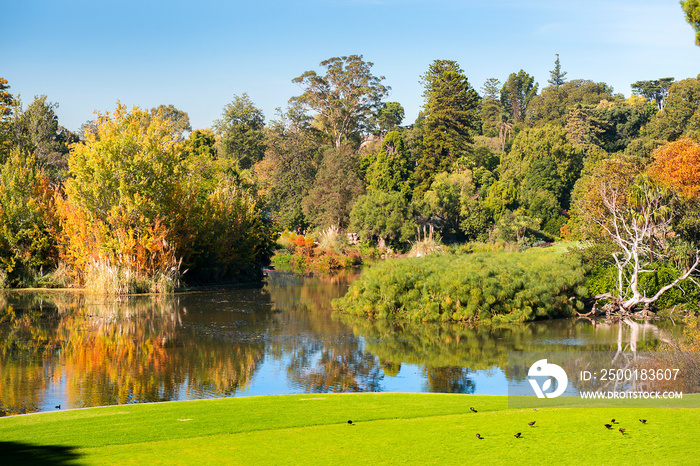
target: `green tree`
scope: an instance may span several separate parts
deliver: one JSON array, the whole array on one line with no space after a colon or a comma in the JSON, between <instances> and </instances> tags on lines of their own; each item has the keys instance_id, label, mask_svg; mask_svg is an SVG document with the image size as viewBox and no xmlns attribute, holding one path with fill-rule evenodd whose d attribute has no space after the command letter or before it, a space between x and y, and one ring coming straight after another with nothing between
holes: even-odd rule
<instances>
[{"instance_id":1,"label":"green tree","mask_svg":"<svg viewBox=\"0 0 700 466\"><path fill-rule=\"evenodd\" d=\"M503 118L503 107L500 100L500 91L502 87L501 83L498 79L490 78L484 84L482 88L483 94L481 101L480 116L482 127L482 131L485 136L492 137L498 136Z\"/></svg>"},{"instance_id":2,"label":"green tree","mask_svg":"<svg viewBox=\"0 0 700 466\"><path fill-rule=\"evenodd\" d=\"M681 0L681 5L686 16L686 20L693 28L696 32L695 41L696 45L700 46L700 0Z\"/></svg>"},{"instance_id":3,"label":"green tree","mask_svg":"<svg viewBox=\"0 0 700 466\"><path fill-rule=\"evenodd\" d=\"M686 79L673 83L669 89L663 112L658 112L645 129L645 133L651 137L671 141L676 139L683 135L700 135L700 75L699 77Z\"/></svg>"},{"instance_id":4,"label":"green tree","mask_svg":"<svg viewBox=\"0 0 700 466\"><path fill-rule=\"evenodd\" d=\"M188 154L193 155L205 156L212 159L217 159L216 142L216 138L212 130L208 129L203 130L199 129L190 133L184 145L184 149Z\"/></svg>"},{"instance_id":5,"label":"green tree","mask_svg":"<svg viewBox=\"0 0 700 466\"><path fill-rule=\"evenodd\" d=\"M265 151L264 114L250 99L246 92L240 96L234 96L232 102L226 105L223 110L222 117L214 122L214 130L221 138L221 156L236 160L240 168L245 169L251 168L254 164L263 158Z\"/></svg>"},{"instance_id":6,"label":"green tree","mask_svg":"<svg viewBox=\"0 0 700 466\"><path fill-rule=\"evenodd\" d=\"M15 146L8 158L0 166L0 273L11 286L35 286L33 275L41 268L54 266L58 255L55 234L56 227L53 215L53 192L46 177L38 167L33 157L22 152Z\"/></svg>"},{"instance_id":7,"label":"green tree","mask_svg":"<svg viewBox=\"0 0 700 466\"><path fill-rule=\"evenodd\" d=\"M455 173L442 172L436 175L430 188L423 197L415 202L416 209L423 219L422 223L430 223L437 224L444 238L456 238L460 237L461 207L462 197L475 196L475 188L473 182L471 170L462 170Z\"/></svg>"},{"instance_id":8,"label":"green tree","mask_svg":"<svg viewBox=\"0 0 700 466\"><path fill-rule=\"evenodd\" d=\"M384 77L376 77L371 72L372 63L363 61L362 54L330 58L321 62L320 66L326 68L326 75L319 75L313 70L307 71L291 81L302 86L304 94L290 99L290 104L297 104L315 112L332 145L337 148L348 141L351 135L369 133L375 117L382 107L382 100L388 93L390 88L380 84Z\"/></svg>"},{"instance_id":9,"label":"green tree","mask_svg":"<svg viewBox=\"0 0 700 466\"><path fill-rule=\"evenodd\" d=\"M410 181L411 169L410 163L404 142L399 132L395 131L391 131L386 136L383 141L379 152L367 170L365 178L368 190L372 190L388 192L395 191L402 193L405 197L409 195L411 191Z\"/></svg>"},{"instance_id":10,"label":"green tree","mask_svg":"<svg viewBox=\"0 0 700 466\"><path fill-rule=\"evenodd\" d=\"M642 96L653 102L657 105L659 111L663 110L670 88L674 81L675 80L672 77L662 78L656 80L638 81L631 85L633 94Z\"/></svg>"},{"instance_id":11,"label":"green tree","mask_svg":"<svg viewBox=\"0 0 700 466\"><path fill-rule=\"evenodd\" d=\"M479 97L457 63L451 60L435 60L421 79L424 89L424 104L423 111L426 119L422 122L423 138L423 152L415 172L415 195L421 195L429 188L436 174L448 170L472 141L470 130L475 129L478 123L477 116Z\"/></svg>"},{"instance_id":12,"label":"green tree","mask_svg":"<svg viewBox=\"0 0 700 466\"><path fill-rule=\"evenodd\" d=\"M401 124L405 115L405 111L399 102L386 102L381 107L376 118L376 125L378 128L380 135L386 135L388 131L392 130Z\"/></svg>"},{"instance_id":13,"label":"green tree","mask_svg":"<svg viewBox=\"0 0 700 466\"><path fill-rule=\"evenodd\" d=\"M563 85L566 81L565 77L568 72L562 72L559 58L559 54L556 54L555 67L550 73L550 78L548 82L552 87L558 88Z\"/></svg>"},{"instance_id":14,"label":"green tree","mask_svg":"<svg viewBox=\"0 0 700 466\"><path fill-rule=\"evenodd\" d=\"M62 182L68 167L67 160L69 145L78 141L77 136L59 125L55 110L59 104L48 102L46 96L35 97L33 102L23 110L19 101L13 119L13 143L22 151L31 154L36 162L45 172L55 184Z\"/></svg>"},{"instance_id":15,"label":"green tree","mask_svg":"<svg viewBox=\"0 0 700 466\"><path fill-rule=\"evenodd\" d=\"M568 115L571 109L579 105L584 106L596 106L603 100L613 101L612 88L604 83L596 83L589 80L576 79L563 83L559 87L551 86L544 88L540 94L534 97L530 102L528 108L527 122L531 125L541 125L550 123L564 126Z\"/></svg>"},{"instance_id":16,"label":"green tree","mask_svg":"<svg viewBox=\"0 0 700 466\"><path fill-rule=\"evenodd\" d=\"M258 184L268 200L268 206L276 223L283 229L305 228L309 225L302 210L302 202L312 188L321 160L319 145L314 136L314 131L300 114L292 108L284 113L280 112L279 119L271 121L266 136L266 151L264 160L255 165L254 169Z\"/></svg>"},{"instance_id":17,"label":"green tree","mask_svg":"<svg viewBox=\"0 0 700 466\"><path fill-rule=\"evenodd\" d=\"M534 78L522 70L517 73L511 73L501 89L501 102L509 120L515 123L524 121L526 116L529 103L537 93L538 88L538 84L534 82Z\"/></svg>"},{"instance_id":18,"label":"green tree","mask_svg":"<svg viewBox=\"0 0 700 466\"><path fill-rule=\"evenodd\" d=\"M510 152L501 158L501 180L513 183L517 188L522 188L526 178L533 176L538 170L546 168L542 165L541 159L547 159L551 161L551 170L555 170L562 187L555 192L563 208L569 208L569 194L580 174L583 166L584 151L574 147L568 139L565 129L555 125L547 125L542 127L524 129L515 138Z\"/></svg>"},{"instance_id":19,"label":"green tree","mask_svg":"<svg viewBox=\"0 0 700 466\"><path fill-rule=\"evenodd\" d=\"M14 98L8 90L10 87L7 80L1 77L0 78L0 162L3 162L9 153L11 136L10 125L13 109Z\"/></svg>"},{"instance_id":20,"label":"green tree","mask_svg":"<svg viewBox=\"0 0 700 466\"><path fill-rule=\"evenodd\" d=\"M358 233L362 239L377 241L381 248L387 243L396 247L406 243L415 235L416 227L410 206L405 197L400 192L369 191L368 193L359 197L353 207L350 216L350 224L349 229Z\"/></svg>"},{"instance_id":21,"label":"green tree","mask_svg":"<svg viewBox=\"0 0 700 466\"><path fill-rule=\"evenodd\" d=\"M304 213L312 226L324 228L333 225L343 228L347 227L351 211L354 203L364 190L363 184L356 172L356 160L352 153L346 148L331 148L325 151L322 162L317 173L314 184L303 202Z\"/></svg>"}]
</instances>

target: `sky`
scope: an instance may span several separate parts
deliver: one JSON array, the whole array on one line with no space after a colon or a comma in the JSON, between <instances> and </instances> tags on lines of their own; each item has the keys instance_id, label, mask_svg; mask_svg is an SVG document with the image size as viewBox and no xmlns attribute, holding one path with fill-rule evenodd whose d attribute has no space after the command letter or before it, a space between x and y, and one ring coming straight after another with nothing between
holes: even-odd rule
<instances>
[{"instance_id":1,"label":"sky","mask_svg":"<svg viewBox=\"0 0 700 466\"><path fill-rule=\"evenodd\" d=\"M615 92L630 96L632 82L664 77L695 78L700 72L700 48L694 45L694 30L687 24L678 0L304 0L194 1L172 0L0 0L0 76L8 80L11 94L20 95L25 106L41 94L60 106L56 110L61 125L73 131L95 117L94 111L113 111L118 101L130 107L150 108L170 104L188 113L193 129L211 127L227 103L246 92L268 120L276 118L276 108L286 108L289 98L304 92L291 80L309 70L324 72L318 63L332 57L356 54L373 63L372 74L385 77L384 84L393 88L387 100L401 102L407 114L403 124L413 123L423 103L420 77L435 59L456 60L477 92L490 77L504 82L510 74L522 70L535 77L540 89L545 88L558 53L566 79L588 79L613 86Z\"/></svg>"}]
</instances>

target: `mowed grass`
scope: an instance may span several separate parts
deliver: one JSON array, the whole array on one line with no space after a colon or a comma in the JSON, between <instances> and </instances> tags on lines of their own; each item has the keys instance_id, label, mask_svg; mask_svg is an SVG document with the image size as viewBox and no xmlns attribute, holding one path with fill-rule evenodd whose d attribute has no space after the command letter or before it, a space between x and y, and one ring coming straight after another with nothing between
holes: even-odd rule
<instances>
[{"instance_id":1,"label":"mowed grass","mask_svg":"<svg viewBox=\"0 0 700 466\"><path fill-rule=\"evenodd\" d=\"M698 464L698 437L700 433L700 409L626 408L567 408L507 409L507 397L493 396L422 394L321 394L238 398L140 405L128 405L0 418L0 464L379 464L540 464L546 462L561 464ZM613 418L618 422L611 431L603 426ZM639 423L639 418L648 419L647 424ZM623 435L618 430L621 426L628 432Z\"/></svg>"}]
</instances>

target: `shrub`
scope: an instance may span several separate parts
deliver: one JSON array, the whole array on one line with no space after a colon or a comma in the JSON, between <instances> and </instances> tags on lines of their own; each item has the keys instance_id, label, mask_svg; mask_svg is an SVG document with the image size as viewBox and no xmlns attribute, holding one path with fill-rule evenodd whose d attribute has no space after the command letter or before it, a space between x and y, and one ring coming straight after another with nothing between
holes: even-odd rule
<instances>
[{"instance_id":1,"label":"shrub","mask_svg":"<svg viewBox=\"0 0 700 466\"><path fill-rule=\"evenodd\" d=\"M477 321L491 323L520 322L538 319L569 316L577 309L583 309L583 303L577 298L586 294L583 269L575 258L542 249L536 249L521 253L477 253L466 255L434 255L418 258L390 259L366 269L359 280L353 283L345 296L333 302L333 307L352 314L381 319L400 319L430 321Z\"/></svg>"}]
</instances>

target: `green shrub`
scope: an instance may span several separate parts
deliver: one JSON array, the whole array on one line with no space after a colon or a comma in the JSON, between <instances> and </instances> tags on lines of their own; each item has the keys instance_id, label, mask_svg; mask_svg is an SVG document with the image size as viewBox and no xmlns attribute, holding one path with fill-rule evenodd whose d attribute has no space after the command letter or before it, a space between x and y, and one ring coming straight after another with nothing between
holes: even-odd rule
<instances>
[{"instance_id":1,"label":"green shrub","mask_svg":"<svg viewBox=\"0 0 700 466\"><path fill-rule=\"evenodd\" d=\"M477 321L489 323L519 322L572 315L575 309L583 309L583 304L577 297L587 294L584 285L584 270L575 258L544 249L534 249L521 253L504 252L461 255L434 255L418 258L390 259L366 269L344 297L334 301L333 306L348 313L382 319L401 319L431 321Z\"/></svg>"}]
</instances>

